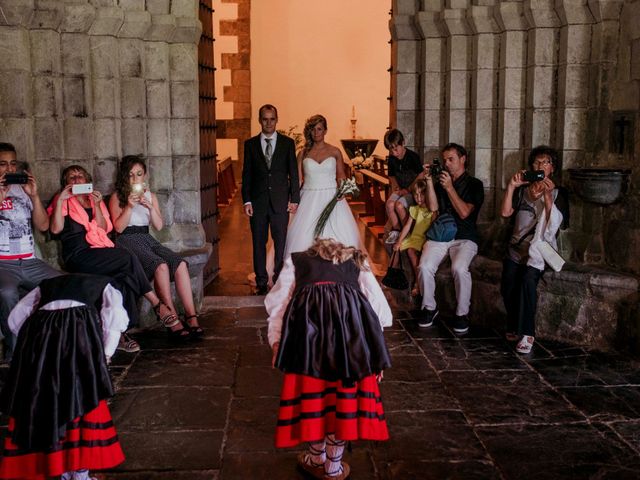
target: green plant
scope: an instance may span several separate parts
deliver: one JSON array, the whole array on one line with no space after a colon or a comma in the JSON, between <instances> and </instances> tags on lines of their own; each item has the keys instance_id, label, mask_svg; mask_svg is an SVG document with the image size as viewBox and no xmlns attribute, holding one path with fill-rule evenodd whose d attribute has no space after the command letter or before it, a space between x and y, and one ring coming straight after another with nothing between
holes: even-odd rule
<instances>
[{"instance_id":1,"label":"green plant","mask_svg":"<svg viewBox=\"0 0 640 480\"><path fill-rule=\"evenodd\" d=\"M295 144L296 153L300 151L303 147L305 142L303 134L295 130L298 128L298 124L293 126L289 126L287 130L281 129L277 130L278 134L286 135L290 137L294 140Z\"/></svg>"}]
</instances>

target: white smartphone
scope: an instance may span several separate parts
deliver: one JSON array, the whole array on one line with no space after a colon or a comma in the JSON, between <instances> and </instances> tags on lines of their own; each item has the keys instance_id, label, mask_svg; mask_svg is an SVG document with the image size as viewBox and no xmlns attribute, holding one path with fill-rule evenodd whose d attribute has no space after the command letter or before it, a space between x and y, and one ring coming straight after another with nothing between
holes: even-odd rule
<instances>
[{"instance_id":1,"label":"white smartphone","mask_svg":"<svg viewBox=\"0 0 640 480\"><path fill-rule=\"evenodd\" d=\"M72 187L72 194L74 195L89 194L93 192L93 184L91 183L86 183L84 184L74 184Z\"/></svg>"}]
</instances>

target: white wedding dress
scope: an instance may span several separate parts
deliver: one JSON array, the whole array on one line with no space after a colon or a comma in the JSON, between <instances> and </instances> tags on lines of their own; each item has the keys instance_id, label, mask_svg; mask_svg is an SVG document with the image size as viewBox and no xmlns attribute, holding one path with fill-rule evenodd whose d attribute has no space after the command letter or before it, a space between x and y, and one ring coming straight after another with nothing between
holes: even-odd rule
<instances>
[{"instance_id":1,"label":"white wedding dress","mask_svg":"<svg viewBox=\"0 0 640 480\"><path fill-rule=\"evenodd\" d=\"M323 162L318 162L311 158L307 157L302 162L304 182L297 211L292 217L289 224L287 233L285 251L283 260L287 259L292 253L307 250L314 242L314 231L318 220L322 212L335 194L337 189L336 174L336 157L327 157ZM337 202L319 238L333 238L348 246L354 246L361 250L365 251L363 242L355 219L347 201L343 199ZM267 269L270 286L274 267L274 251L273 244L270 238L267 253ZM255 277L253 273L249 275L249 283L255 286Z\"/></svg>"},{"instance_id":2,"label":"white wedding dress","mask_svg":"<svg viewBox=\"0 0 640 480\"><path fill-rule=\"evenodd\" d=\"M296 213L289 224L285 249L285 259L292 253L306 250L314 243L314 231L318 220L323 210L335 195L337 187L336 178L336 158L329 157L320 162L308 157L302 161L304 184L301 190L301 199ZM364 250L362 239L352 212L345 199L337 202L319 238L332 238L348 246L352 246Z\"/></svg>"}]
</instances>

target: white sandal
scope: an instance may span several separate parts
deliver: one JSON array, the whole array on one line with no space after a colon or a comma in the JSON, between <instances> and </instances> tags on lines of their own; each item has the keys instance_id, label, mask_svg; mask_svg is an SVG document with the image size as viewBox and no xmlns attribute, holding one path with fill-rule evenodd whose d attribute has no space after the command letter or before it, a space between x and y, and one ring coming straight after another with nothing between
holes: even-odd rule
<instances>
[{"instance_id":1,"label":"white sandal","mask_svg":"<svg viewBox=\"0 0 640 480\"><path fill-rule=\"evenodd\" d=\"M530 336L524 335L518 343L516 347L516 351L521 354L527 354L531 352L533 345L534 341L534 337Z\"/></svg>"}]
</instances>

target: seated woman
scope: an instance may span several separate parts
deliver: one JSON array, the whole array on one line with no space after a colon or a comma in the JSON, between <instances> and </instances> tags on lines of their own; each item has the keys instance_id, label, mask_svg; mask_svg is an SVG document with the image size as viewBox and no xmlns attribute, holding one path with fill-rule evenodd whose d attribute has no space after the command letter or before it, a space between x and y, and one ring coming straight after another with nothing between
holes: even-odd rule
<instances>
[{"instance_id":1,"label":"seated woman","mask_svg":"<svg viewBox=\"0 0 640 480\"><path fill-rule=\"evenodd\" d=\"M190 278L186 261L174 252L160 244L149 232L149 225L159 232L164 226L156 195L147 188L147 170L144 158L140 156L124 156L117 174L115 194L110 197L109 209L115 230L119 233L116 242L117 246L125 249L139 259L148 278L153 278L155 290L163 303L175 311L170 288L170 280L175 280L177 294L184 307L186 324L195 338L204 335L204 330L199 326L194 304Z\"/></svg>"},{"instance_id":2,"label":"seated woman","mask_svg":"<svg viewBox=\"0 0 640 480\"><path fill-rule=\"evenodd\" d=\"M518 171L510 178L501 207L501 213L504 218L512 218L512 232L503 266L501 285L501 292L507 313L507 325L506 338L510 341L519 340L516 346L516 352L523 354L529 354L533 346L535 334L535 319L537 303L537 285L544 272L545 262L536 245L538 240L544 240L557 249L556 238L559 228L569 226L569 209L568 196L565 189L556 185L551 178L557 165L558 154L555 149L543 145L532 148L528 160L529 171L523 170Z\"/></svg>"},{"instance_id":3,"label":"seated woman","mask_svg":"<svg viewBox=\"0 0 640 480\"><path fill-rule=\"evenodd\" d=\"M50 230L52 234L58 235L62 245L62 255L66 271L74 273L88 273L106 275L114 279L115 285L123 294L124 304L130 320L129 327L136 327L139 322L137 301L140 296L147 298L153 307L156 314L173 339L181 340L190 337L188 330L184 328L172 309L159 300L152 288L139 261L124 249L116 248L106 234L113 228L100 192L94 189L92 193L74 195L72 191L73 185L90 183L92 179L90 175L82 166L73 165L64 169L61 179L62 189L54 198L48 210L51 219ZM137 343L125 334L123 338L125 342L121 349L131 352L141 349Z\"/></svg>"}]
</instances>

